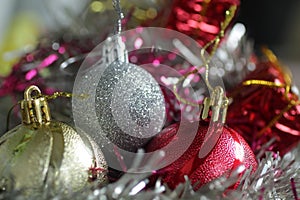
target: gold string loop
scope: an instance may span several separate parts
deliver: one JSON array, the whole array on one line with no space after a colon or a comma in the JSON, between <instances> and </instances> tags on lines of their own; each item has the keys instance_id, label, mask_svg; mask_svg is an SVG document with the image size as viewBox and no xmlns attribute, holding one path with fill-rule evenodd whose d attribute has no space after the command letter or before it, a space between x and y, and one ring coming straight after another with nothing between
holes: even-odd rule
<instances>
[{"instance_id":1,"label":"gold string loop","mask_svg":"<svg viewBox=\"0 0 300 200\"><path fill-rule=\"evenodd\" d=\"M221 112L222 123L225 123L225 120L227 112L229 101L225 94L225 92L222 88L218 86L214 88L211 85L209 81L210 62L211 62L213 55L214 55L221 40L224 37L226 28L228 27L234 16L237 9L237 5L232 5L225 13L225 17L224 21L220 25L220 31L218 35L214 39L209 42L201 49L200 53L200 57L202 61L205 68L205 82L211 94L211 97L206 97L203 102L203 105L187 100L179 95L177 91L178 89L177 85L181 83L190 75L199 73L199 71L203 66L198 67L192 71L187 73L178 80L176 84L173 85L173 91L177 99L181 102L188 105L196 106L200 106L200 111L202 114L200 118L205 119L209 116L209 111L212 110L213 121L217 121ZM208 48L211 48L211 52L207 58L205 53Z\"/></svg>"}]
</instances>

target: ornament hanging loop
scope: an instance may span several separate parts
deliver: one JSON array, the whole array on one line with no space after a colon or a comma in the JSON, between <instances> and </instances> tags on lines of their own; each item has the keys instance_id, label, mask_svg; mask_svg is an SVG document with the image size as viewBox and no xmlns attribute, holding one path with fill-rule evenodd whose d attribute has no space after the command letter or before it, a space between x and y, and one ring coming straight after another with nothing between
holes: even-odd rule
<instances>
[{"instance_id":1,"label":"ornament hanging loop","mask_svg":"<svg viewBox=\"0 0 300 200\"><path fill-rule=\"evenodd\" d=\"M32 99L33 93L34 92L38 93L37 94L36 96L38 97L41 96L41 92L40 90L37 86L33 85L29 87L25 90L24 95L24 100L28 100L27 101Z\"/></svg>"},{"instance_id":2,"label":"ornament hanging loop","mask_svg":"<svg viewBox=\"0 0 300 200\"><path fill-rule=\"evenodd\" d=\"M205 82L208 88L211 93L211 97L204 98L203 103L199 105L201 117L201 119L205 120L209 117L211 111L212 117L212 121L216 122L220 121L221 123L225 123L229 101L223 88L219 86L214 87L210 84L209 77L210 67L210 63L222 39L225 35L225 31L231 22L236 13L237 7L236 5L232 5L225 13L225 17L224 21L220 25L220 31L218 35L214 39L209 42L201 49L200 53L200 57L202 61L205 68ZM178 94L177 89L177 85L182 82L186 80L189 75L199 73L199 69L196 69L186 74L181 78L178 81L173 87L173 91L177 99L182 103L194 106L199 106L196 104L183 98ZM179 49L188 49L181 43L179 44L176 45L183 47ZM210 48L212 52L208 55L206 55L206 51ZM181 54L185 54L185 50Z\"/></svg>"},{"instance_id":3,"label":"ornament hanging loop","mask_svg":"<svg viewBox=\"0 0 300 200\"><path fill-rule=\"evenodd\" d=\"M105 40L105 44L102 49L103 61L106 65L110 65L112 63L116 61L119 61L125 63L129 63L128 58L128 54L125 43L124 43L120 34L121 34L122 28L122 20L124 17L124 15L121 8L120 1L121 0L112 0L112 4L118 17L117 21L115 25L114 36L109 37Z\"/></svg>"},{"instance_id":4,"label":"ornament hanging loop","mask_svg":"<svg viewBox=\"0 0 300 200\"><path fill-rule=\"evenodd\" d=\"M21 105L22 123L28 125L32 125L36 128L43 124L49 124L51 120L49 107L46 99L41 93L40 89L36 86L32 85L27 88L24 93L24 100L21 101ZM33 94L36 93L36 95Z\"/></svg>"},{"instance_id":5,"label":"ornament hanging loop","mask_svg":"<svg viewBox=\"0 0 300 200\"><path fill-rule=\"evenodd\" d=\"M206 97L204 100L203 106L201 108L203 107L201 118L203 119L207 119L209 115L209 111L212 110L212 118L213 122L221 121L221 123L225 123L227 112L228 107L229 103L229 99L227 98L223 89L219 86L218 86L214 88L214 89L211 97Z\"/></svg>"}]
</instances>

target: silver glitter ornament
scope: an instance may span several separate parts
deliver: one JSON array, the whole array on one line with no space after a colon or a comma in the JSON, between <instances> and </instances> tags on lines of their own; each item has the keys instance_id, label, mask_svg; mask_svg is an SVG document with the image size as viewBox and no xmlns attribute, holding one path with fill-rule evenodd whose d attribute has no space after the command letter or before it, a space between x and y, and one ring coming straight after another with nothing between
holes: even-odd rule
<instances>
[{"instance_id":1,"label":"silver glitter ornament","mask_svg":"<svg viewBox=\"0 0 300 200\"><path fill-rule=\"evenodd\" d=\"M151 137L160 132L164 124L165 113L164 98L157 81L145 70L138 66L128 62L128 56L126 47L121 36L121 19L124 17L120 7L120 0L113 0L113 5L118 15L118 20L116 24L116 35L106 40L102 50L102 63L97 67L103 68L103 72L100 77L96 88L95 102L97 118L102 132L108 140L122 149L129 151L134 151L138 148L143 146Z\"/></svg>"},{"instance_id":2,"label":"silver glitter ornament","mask_svg":"<svg viewBox=\"0 0 300 200\"><path fill-rule=\"evenodd\" d=\"M95 101L96 105L96 112L100 126L103 132L110 141L121 148L129 151L133 151L142 146L153 136L159 132L164 125L165 111L163 95L158 84L152 76L145 70L133 64L125 62L115 61L108 66L103 73L98 83L96 90L96 97Z\"/></svg>"}]
</instances>

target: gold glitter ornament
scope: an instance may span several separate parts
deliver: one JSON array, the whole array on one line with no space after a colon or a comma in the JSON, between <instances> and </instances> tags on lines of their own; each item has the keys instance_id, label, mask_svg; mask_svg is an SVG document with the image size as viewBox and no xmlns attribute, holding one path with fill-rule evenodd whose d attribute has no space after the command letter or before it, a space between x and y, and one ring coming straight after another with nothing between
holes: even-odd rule
<instances>
[{"instance_id":1,"label":"gold glitter ornament","mask_svg":"<svg viewBox=\"0 0 300 200\"><path fill-rule=\"evenodd\" d=\"M0 190L8 191L17 190L23 191L29 195L35 194L46 188L50 188L54 192L71 192L78 191L88 185L93 181L97 181L100 185L107 181L107 177L105 173L107 170L107 165L102 153L91 139L84 133L79 133L69 125L51 119L46 96L41 95L39 88L35 86L31 86L24 92L24 98L21 102L22 124L16 127L8 132L0 138Z\"/></svg>"}]
</instances>

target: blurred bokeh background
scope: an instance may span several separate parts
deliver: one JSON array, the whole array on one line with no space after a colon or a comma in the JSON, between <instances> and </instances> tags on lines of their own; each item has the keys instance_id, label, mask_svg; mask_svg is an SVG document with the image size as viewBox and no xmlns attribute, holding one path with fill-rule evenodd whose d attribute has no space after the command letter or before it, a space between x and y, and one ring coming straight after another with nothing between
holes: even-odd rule
<instances>
[{"instance_id":1,"label":"blurred bokeh background","mask_svg":"<svg viewBox=\"0 0 300 200\"><path fill-rule=\"evenodd\" d=\"M44 34L49 32L58 31L63 27L76 30L76 26L89 25L82 19L93 21L93 17L87 17L86 11L91 5L92 0L53 0L49 1L45 0L1 0L0 15L0 75L6 75L10 69L5 65L8 61L11 65L17 57L25 51L29 51L36 43L39 37ZM241 0L241 5L237 21L244 23L247 29L248 36L255 41L255 47L259 48L260 45L268 45L295 73L295 79L298 85L300 85L296 78L299 73L300 76L300 67L296 67L300 61L300 1L296 0L283 1L281 0ZM153 5L159 8L163 8L162 12L168 14L168 6L164 7L162 6L167 5L173 0L147 0L143 1L133 0L123 0L122 3L125 7L129 4L142 4ZM112 3L107 0L100 0L101 4L94 3L91 8L99 12ZM112 23L104 24L108 21L107 15L103 15L101 19L97 18L99 26L111 24ZM23 49L24 45L27 45L27 49ZM157 14L152 11L152 14ZM148 13L151 13L150 9Z\"/></svg>"},{"instance_id":2,"label":"blurred bokeh background","mask_svg":"<svg viewBox=\"0 0 300 200\"><path fill-rule=\"evenodd\" d=\"M247 29L248 37L254 40L256 49L259 49L261 45L266 45L273 50L283 63L290 68L293 73L295 83L299 88L300 84L300 9L300 1L296 0L283 1L279 0L242 0L238 21L244 23Z\"/></svg>"}]
</instances>

